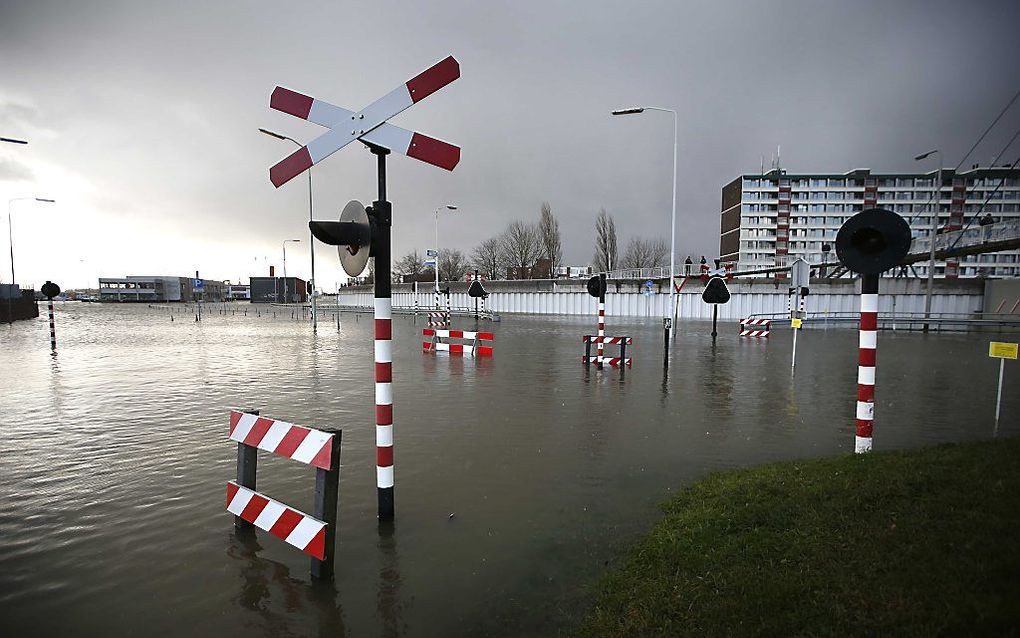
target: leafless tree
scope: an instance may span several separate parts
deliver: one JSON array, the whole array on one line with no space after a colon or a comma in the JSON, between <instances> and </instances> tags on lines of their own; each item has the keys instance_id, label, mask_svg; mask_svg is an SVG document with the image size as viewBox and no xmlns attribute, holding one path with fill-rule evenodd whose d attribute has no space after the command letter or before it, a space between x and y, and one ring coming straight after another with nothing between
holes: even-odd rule
<instances>
[{"instance_id":1,"label":"leafless tree","mask_svg":"<svg viewBox=\"0 0 1020 638\"><path fill-rule=\"evenodd\" d=\"M560 234L558 226L558 222L551 212L551 208L548 202L542 202L538 229L541 245L541 257L549 260L551 274L554 275L562 260L562 247Z\"/></svg>"},{"instance_id":2,"label":"leafless tree","mask_svg":"<svg viewBox=\"0 0 1020 638\"><path fill-rule=\"evenodd\" d=\"M419 281L422 275L425 270L420 253L416 249L396 261L394 265L394 274L400 276L404 282Z\"/></svg>"},{"instance_id":3,"label":"leafless tree","mask_svg":"<svg viewBox=\"0 0 1020 638\"><path fill-rule=\"evenodd\" d=\"M614 220L603 207L598 214L596 220L596 234L595 253L593 259L593 267L596 272L608 271L617 265L617 240Z\"/></svg>"},{"instance_id":4,"label":"leafless tree","mask_svg":"<svg viewBox=\"0 0 1020 638\"><path fill-rule=\"evenodd\" d=\"M504 264L504 258L500 238L497 236L485 240L478 245L474 250L472 256L472 265L484 273L491 279L501 279L506 274L503 270Z\"/></svg>"},{"instance_id":5,"label":"leafless tree","mask_svg":"<svg viewBox=\"0 0 1020 638\"><path fill-rule=\"evenodd\" d=\"M620 267L625 268L650 268L667 265L668 248L665 241L661 238L649 239L635 237L630 240L624 253Z\"/></svg>"},{"instance_id":6,"label":"leafless tree","mask_svg":"<svg viewBox=\"0 0 1020 638\"><path fill-rule=\"evenodd\" d=\"M452 249L441 249L438 257L440 281L452 281L461 279L467 271L469 267L468 261L460 250Z\"/></svg>"},{"instance_id":7,"label":"leafless tree","mask_svg":"<svg viewBox=\"0 0 1020 638\"><path fill-rule=\"evenodd\" d=\"M507 268L514 269L518 271L532 267L541 254L541 241L537 226L518 220L511 222L500 236L500 241Z\"/></svg>"}]
</instances>

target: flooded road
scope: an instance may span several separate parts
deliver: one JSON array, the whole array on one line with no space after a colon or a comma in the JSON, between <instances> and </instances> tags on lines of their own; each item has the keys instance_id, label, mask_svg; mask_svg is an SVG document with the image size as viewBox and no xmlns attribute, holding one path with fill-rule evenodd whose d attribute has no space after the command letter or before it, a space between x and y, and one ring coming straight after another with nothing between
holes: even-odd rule
<instances>
[{"instance_id":1,"label":"flooded road","mask_svg":"<svg viewBox=\"0 0 1020 638\"><path fill-rule=\"evenodd\" d=\"M325 318L317 335L287 311L255 317L252 305L239 303L236 315L206 311L204 320L149 307L66 303L57 308L58 355L50 356L45 318L0 328L0 636L72 635L223 636L549 636L584 612L586 588L657 518L657 505L674 489L713 470L783 459L852 452L858 333L850 329L806 330L799 336L797 375L790 379L790 330L779 328L769 340L738 339L736 325L724 323L713 346L708 323L681 322L669 373L663 374L660 320L635 324L608 317L607 335L633 335L633 370L584 371L580 336L594 332L594 319L507 316L490 328L496 333L492 360L421 354L421 320L393 319L396 527L380 532L376 517L372 319L345 314L340 332ZM312 586L306 555L260 531L255 542L238 540L224 507L225 483L235 475L236 446L227 440L228 410L256 407L265 415L313 427L343 427L339 541L335 587ZM882 332L879 339L875 450L992 436L998 361L987 358L987 341L1010 336ZM301 464L260 452L258 490L297 508L311 512L314 473ZM1008 361L1000 436L1020 434L1020 367ZM473 329L473 320L456 317L454 328Z\"/></svg>"}]
</instances>

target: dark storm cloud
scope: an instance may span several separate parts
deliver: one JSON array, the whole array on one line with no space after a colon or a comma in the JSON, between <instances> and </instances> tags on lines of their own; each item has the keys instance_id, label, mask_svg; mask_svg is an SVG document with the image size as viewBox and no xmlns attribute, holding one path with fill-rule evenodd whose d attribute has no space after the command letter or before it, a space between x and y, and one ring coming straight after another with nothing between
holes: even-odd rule
<instances>
[{"instance_id":1,"label":"dark storm cloud","mask_svg":"<svg viewBox=\"0 0 1020 638\"><path fill-rule=\"evenodd\" d=\"M320 129L268 109L268 94L277 83L358 109L450 52L461 60L462 79L403 114L394 122L463 146L463 161L452 175L399 157L390 164L396 254L431 243L433 209L448 201L461 209L441 220L445 244L468 249L515 218L537 219L541 201L549 201L563 229L566 261L586 262L591 254L594 216L601 206L615 214L620 235L668 236L672 131L668 114L610 117L611 108L651 104L679 110L678 252L716 253L720 188L740 173L756 171L782 145L783 165L791 170L913 170L912 155L937 146L953 166L1020 84L1020 2L632 2L227 3L41 2L5 4L0 21L0 52L9 70L2 91L31 100L56 135L37 149L51 162L63 163L86 175L110 210L123 208L174 230L198 225L207 233L277 252L280 239L305 231L305 184L299 179L276 191L268 182L268 167L291 150L288 145L255 132L260 125L309 141ZM317 215L334 216L348 198L373 199L373 164L363 149L347 148L314 168ZM986 162L1020 125L1020 109L1014 110L980 149L974 161Z\"/></svg>"}]
</instances>

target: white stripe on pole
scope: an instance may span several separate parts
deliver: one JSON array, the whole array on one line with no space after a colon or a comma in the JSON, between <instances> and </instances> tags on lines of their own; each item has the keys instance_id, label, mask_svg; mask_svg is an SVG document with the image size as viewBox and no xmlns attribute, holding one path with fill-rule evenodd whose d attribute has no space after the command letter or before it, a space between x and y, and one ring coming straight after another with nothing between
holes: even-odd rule
<instances>
[{"instance_id":1,"label":"white stripe on pole","mask_svg":"<svg viewBox=\"0 0 1020 638\"><path fill-rule=\"evenodd\" d=\"M860 312L878 312L878 294L869 294L861 294L861 305Z\"/></svg>"},{"instance_id":2,"label":"white stripe on pole","mask_svg":"<svg viewBox=\"0 0 1020 638\"><path fill-rule=\"evenodd\" d=\"M377 487L382 488L394 487L394 475L393 466L381 467L377 466Z\"/></svg>"},{"instance_id":3,"label":"white stripe on pole","mask_svg":"<svg viewBox=\"0 0 1020 638\"><path fill-rule=\"evenodd\" d=\"M859 366L858 371L858 383L866 385L875 385L876 371L876 367L863 366Z\"/></svg>"},{"instance_id":4,"label":"white stripe on pole","mask_svg":"<svg viewBox=\"0 0 1020 638\"><path fill-rule=\"evenodd\" d=\"M859 346L860 348L877 349L877 331L862 330L860 331Z\"/></svg>"}]
</instances>

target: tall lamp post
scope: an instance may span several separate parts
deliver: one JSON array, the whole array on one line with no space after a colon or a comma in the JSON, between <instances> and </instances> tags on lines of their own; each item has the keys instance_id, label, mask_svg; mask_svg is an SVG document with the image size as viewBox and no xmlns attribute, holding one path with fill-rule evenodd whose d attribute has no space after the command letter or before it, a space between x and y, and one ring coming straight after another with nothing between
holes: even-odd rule
<instances>
[{"instance_id":1,"label":"tall lamp post","mask_svg":"<svg viewBox=\"0 0 1020 638\"><path fill-rule=\"evenodd\" d=\"M928 321L930 317L932 302L934 274L935 270L936 239L941 198L942 178L942 169L941 154L939 149L935 149L916 156L914 161L920 161L932 155L936 155L938 163L937 177L934 190L931 227L930 234L930 251L927 278L927 283L923 331L927 333L929 329Z\"/></svg>"},{"instance_id":2,"label":"tall lamp post","mask_svg":"<svg viewBox=\"0 0 1020 638\"><path fill-rule=\"evenodd\" d=\"M456 205L447 204L439 206L435 210L435 243L436 251L434 268L435 276L435 290L436 298L438 301L439 287L439 275L438 271L439 267L439 251L438 228L438 217L440 210L445 209L452 211L459 209Z\"/></svg>"},{"instance_id":3,"label":"tall lamp post","mask_svg":"<svg viewBox=\"0 0 1020 638\"><path fill-rule=\"evenodd\" d=\"M313 332L317 332L317 307L315 291L316 275L315 276L314 239L309 230L310 236L311 280L311 307ZM310 168L306 171L308 176L308 192L309 214L309 221L312 221L313 217L312 182L312 171ZM278 139L291 142L300 147L304 145L292 138L260 127L258 130L265 134Z\"/></svg>"},{"instance_id":4,"label":"tall lamp post","mask_svg":"<svg viewBox=\"0 0 1020 638\"><path fill-rule=\"evenodd\" d=\"M14 258L13 239L12 216L13 204L18 201L34 200L38 202L49 203L55 203L54 199L34 197L22 197L9 199L8 210L9 239L11 270L11 289L8 295L8 324L12 323L13 319L12 312L12 303L13 287L15 283L15 271Z\"/></svg>"},{"instance_id":5,"label":"tall lamp post","mask_svg":"<svg viewBox=\"0 0 1020 638\"><path fill-rule=\"evenodd\" d=\"M284 282L283 290L284 294L284 304L289 303L288 298L287 282L286 259L286 243L291 242L297 243L301 241L300 239L287 239L282 242L283 252L283 260Z\"/></svg>"},{"instance_id":6,"label":"tall lamp post","mask_svg":"<svg viewBox=\"0 0 1020 638\"><path fill-rule=\"evenodd\" d=\"M667 348L673 333L673 324L676 318L675 301L676 290L674 285L675 263L675 235L676 213L677 173L678 127L678 115L676 110L658 107L637 107L611 111L613 115L623 115L640 114L647 110L666 112L673 114L674 143L673 148L673 166L671 232L669 269L670 274L669 281L669 308L664 319L664 337Z\"/></svg>"}]
</instances>

